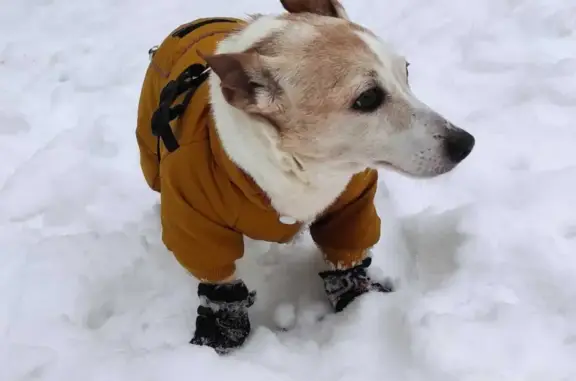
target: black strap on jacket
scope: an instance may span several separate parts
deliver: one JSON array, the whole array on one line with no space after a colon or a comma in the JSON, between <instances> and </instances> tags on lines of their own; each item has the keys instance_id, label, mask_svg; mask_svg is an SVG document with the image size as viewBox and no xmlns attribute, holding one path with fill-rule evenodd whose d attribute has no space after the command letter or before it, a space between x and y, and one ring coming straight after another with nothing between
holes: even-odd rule
<instances>
[{"instance_id":1,"label":"black strap on jacket","mask_svg":"<svg viewBox=\"0 0 576 381\"><path fill-rule=\"evenodd\" d=\"M175 151L179 146L178 142L169 123L183 114L191 99L196 91L208 77L209 73L209 69L207 65L197 63L190 66L175 79L167 83L160 95L159 106L152 116L151 124L152 134L158 138L157 143L157 155L159 163L161 158L160 149L160 142L162 141L169 152ZM215 23L236 23L238 20L225 18L212 18L187 25L176 31L171 36L177 38L182 38L201 27ZM187 91L187 93L182 103L172 106L176 99ZM150 49L149 54L152 59L157 49L157 47Z\"/></svg>"},{"instance_id":2,"label":"black strap on jacket","mask_svg":"<svg viewBox=\"0 0 576 381\"><path fill-rule=\"evenodd\" d=\"M188 104L196 91L208 77L209 73L208 66L197 63L190 66L175 79L168 82L161 92L158 109L154 113L152 117L151 124L152 134L158 138L157 145L157 155L159 163L161 158L160 149L160 141L161 139L169 153L175 151L179 146L178 142L169 123L183 114ZM187 93L182 103L172 106L176 99L187 91Z\"/></svg>"}]
</instances>

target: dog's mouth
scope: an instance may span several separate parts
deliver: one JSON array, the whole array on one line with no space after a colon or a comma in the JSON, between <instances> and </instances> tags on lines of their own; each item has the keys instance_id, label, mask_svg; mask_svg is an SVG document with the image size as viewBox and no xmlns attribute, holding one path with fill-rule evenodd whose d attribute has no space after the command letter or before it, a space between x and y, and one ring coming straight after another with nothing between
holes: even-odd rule
<instances>
[{"instance_id":1,"label":"dog's mouth","mask_svg":"<svg viewBox=\"0 0 576 381\"><path fill-rule=\"evenodd\" d=\"M411 173L387 161L381 160L374 161L374 167L381 169L384 169L395 172L402 175L410 177L414 177L414 174Z\"/></svg>"},{"instance_id":2,"label":"dog's mouth","mask_svg":"<svg viewBox=\"0 0 576 381\"><path fill-rule=\"evenodd\" d=\"M373 161L376 168L388 170L410 178L419 179L433 178L437 176L441 175L451 170L451 168L443 168L426 172L422 172L418 173L412 171L408 171L387 161L381 160Z\"/></svg>"},{"instance_id":3,"label":"dog's mouth","mask_svg":"<svg viewBox=\"0 0 576 381\"><path fill-rule=\"evenodd\" d=\"M378 161L374 161L374 165L379 168L387 169L391 170L404 174L408 174L407 172L398 167L387 161L381 160L376 160Z\"/></svg>"}]
</instances>

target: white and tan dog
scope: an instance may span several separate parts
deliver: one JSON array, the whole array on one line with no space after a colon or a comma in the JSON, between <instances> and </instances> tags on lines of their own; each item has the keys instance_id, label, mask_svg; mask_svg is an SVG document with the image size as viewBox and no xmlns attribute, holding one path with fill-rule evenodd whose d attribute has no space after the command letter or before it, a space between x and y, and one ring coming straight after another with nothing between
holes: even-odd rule
<instances>
[{"instance_id":1,"label":"white and tan dog","mask_svg":"<svg viewBox=\"0 0 576 381\"><path fill-rule=\"evenodd\" d=\"M306 225L331 269L320 273L331 305L337 313L361 294L371 291L391 292L392 286L372 281L365 271L370 264L369 251L379 240L381 227L375 204L378 173L374 168L390 169L417 178L433 177L450 171L472 152L475 139L418 100L409 88L407 62L370 31L348 20L342 5L337 0L281 0L287 14L271 16L255 16L250 20L200 19L179 28L165 40L154 55L145 79L140 102L137 135L144 175L151 188L161 193L163 240L181 264L200 281L198 295L202 297L192 343L210 346L223 353L244 343L250 331L247 309L255 299L242 280L235 277L235 262L243 256L243 236L271 242L288 242ZM171 107L179 96L191 103ZM169 123L179 113L179 123ZM193 68L200 70L196 75L188 75ZM200 80L209 78L208 89Z\"/></svg>"}]
</instances>

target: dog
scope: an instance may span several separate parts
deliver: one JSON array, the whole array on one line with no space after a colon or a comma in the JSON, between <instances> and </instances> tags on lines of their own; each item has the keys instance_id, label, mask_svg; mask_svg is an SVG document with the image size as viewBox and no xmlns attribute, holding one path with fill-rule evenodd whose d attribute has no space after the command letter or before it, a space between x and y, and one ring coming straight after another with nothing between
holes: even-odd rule
<instances>
[{"instance_id":1,"label":"dog","mask_svg":"<svg viewBox=\"0 0 576 381\"><path fill-rule=\"evenodd\" d=\"M198 20L177 28L152 54L152 60L145 77L139 104L137 135L143 173L149 186L161 194L161 213L164 242L183 266L199 280L198 293L201 300L192 344L209 346L223 354L241 346L251 333L247 311L256 296L235 273L235 261L243 256L243 236L274 242L288 242L306 225L330 268L321 273L329 302L337 313L358 297L368 291L391 292L394 287L371 280L365 271L370 264L369 250L380 238L380 222L374 204L379 170L392 170L414 178L430 178L451 171L471 153L476 139L419 100L411 91L408 78L408 62L373 32L349 20L343 5L336 0L280 0L287 13L276 15L256 15L247 20L223 18Z\"/></svg>"}]
</instances>

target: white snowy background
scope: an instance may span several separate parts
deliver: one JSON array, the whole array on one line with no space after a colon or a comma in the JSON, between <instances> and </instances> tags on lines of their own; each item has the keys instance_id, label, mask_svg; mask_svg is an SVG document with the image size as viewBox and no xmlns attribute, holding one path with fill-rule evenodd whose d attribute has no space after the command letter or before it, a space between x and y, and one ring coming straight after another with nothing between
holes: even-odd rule
<instances>
[{"instance_id":1,"label":"white snowy background","mask_svg":"<svg viewBox=\"0 0 576 381\"><path fill-rule=\"evenodd\" d=\"M251 312L254 330L245 348L224 359L207 349L189 345L196 310L195 285L160 242L157 197L146 187L140 172L134 135L137 100L148 57L147 50L178 25L201 16L243 16L248 13L282 11L278 0L165 0L0 0L0 380L92 381L257 380L367 381L371 380L576 381L576 3L572 0L344 0L351 17L393 43L411 62L411 81L416 95L478 138L474 153L453 173L431 181L414 181L383 172L379 200L384 226L383 239L375 251L374 277L393 276L399 283L399 291L390 295L366 295L341 315L328 315L321 283L317 275L319 260L308 239L283 247L251 242L241 269L249 286L257 290L260 298Z\"/></svg>"}]
</instances>

